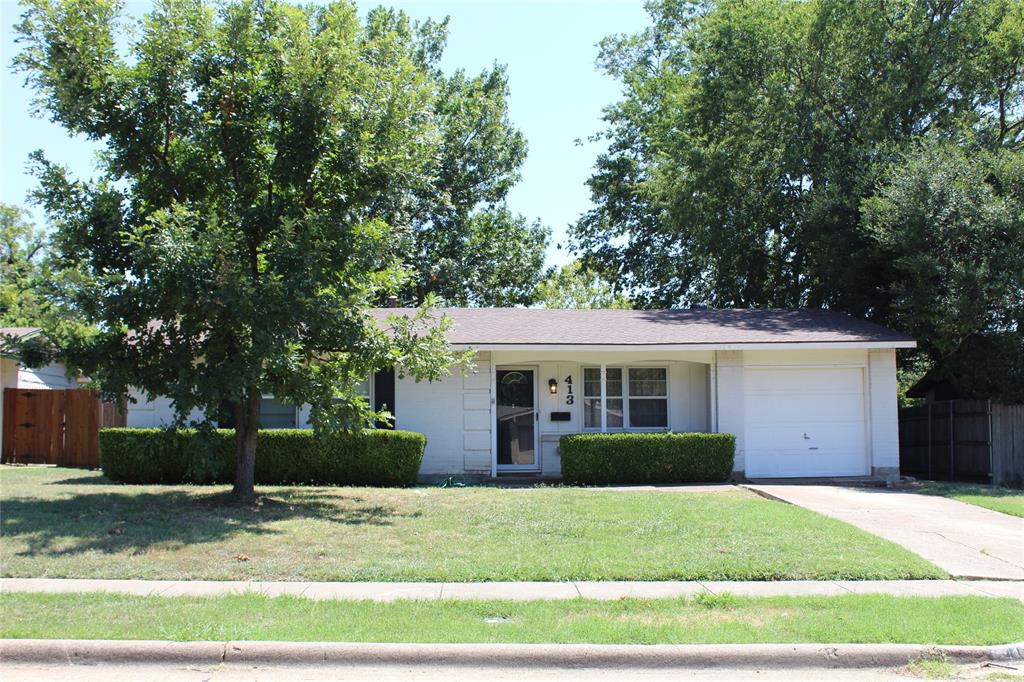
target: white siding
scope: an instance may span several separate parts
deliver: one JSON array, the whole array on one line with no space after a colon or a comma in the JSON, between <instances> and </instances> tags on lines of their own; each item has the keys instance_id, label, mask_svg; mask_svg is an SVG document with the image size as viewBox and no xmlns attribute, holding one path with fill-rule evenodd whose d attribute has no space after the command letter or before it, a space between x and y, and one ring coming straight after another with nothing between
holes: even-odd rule
<instances>
[{"instance_id":1,"label":"white siding","mask_svg":"<svg viewBox=\"0 0 1024 682\"><path fill-rule=\"evenodd\" d=\"M61 364L55 362L41 368L35 369L19 367L18 372L17 386L21 388L40 389L73 389L79 386L76 380L65 375L66 368Z\"/></svg>"},{"instance_id":2,"label":"white siding","mask_svg":"<svg viewBox=\"0 0 1024 682\"><path fill-rule=\"evenodd\" d=\"M129 402L127 412L127 428L155 428L168 426L174 423L175 413L172 402L169 398L160 396L151 401L147 399L145 395L136 390L131 390L130 395L136 402ZM203 417L203 412L199 410L193 410L187 421L201 421Z\"/></svg>"},{"instance_id":3,"label":"white siding","mask_svg":"<svg viewBox=\"0 0 1024 682\"><path fill-rule=\"evenodd\" d=\"M869 395L871 430L871 444L872 466L877 469L895 469L899 467L899 436L896 363L894 348L869 351Z\"/></svg>"},{"instance_id":4,"label":"white siding","mask_svg":"<svg viewBox=\"0 0 1024 682\"><path fill-rule=\"evenodd\" d=\"M714 431L734 434L736 438L736 448L734 464L734 471L743 471L745 467L744 402L744 378L743 355L742 351L720 351L716 353L717 373L717 424Z\"/></svg>"},{"instance_id":5,"label":"white siding","mask_svg":"<svg viewBox=\"0 0 1024 682\"><path fill-rule=\"evenodd\" d=\"M464 473L466 465L466 441L463 420L465 410L464 405L475 407L481 404L480 390L464 391L464 377L458 371L436 382L416 382L412 377L396 378L396 428L424 433L428 439L420 474L428 476ZM490 461L488 452L486 463L489 471Z\"/></svg>"}]
</instances>

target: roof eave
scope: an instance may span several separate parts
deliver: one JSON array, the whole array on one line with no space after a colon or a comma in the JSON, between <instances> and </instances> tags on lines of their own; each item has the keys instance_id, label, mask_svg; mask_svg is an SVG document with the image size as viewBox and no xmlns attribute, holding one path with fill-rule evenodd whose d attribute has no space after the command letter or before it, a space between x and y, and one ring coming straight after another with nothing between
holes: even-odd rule
<instances>
[{"instance_id":1,"label":"roof eave","mask_svg":"<svg viewBox=\"0 0 1024 682\"><path fill-rule=\"evenodd\" d=\"M810 342L724 343L664 344L563 344L509 343L452 343L453 347L459 349L473 349L479 351L611 351L633 352L654 351L711 351L734 350L815 350L915 348L917 344L912 340L900 341L856 341Z\"/></svg>"}]
</instances>

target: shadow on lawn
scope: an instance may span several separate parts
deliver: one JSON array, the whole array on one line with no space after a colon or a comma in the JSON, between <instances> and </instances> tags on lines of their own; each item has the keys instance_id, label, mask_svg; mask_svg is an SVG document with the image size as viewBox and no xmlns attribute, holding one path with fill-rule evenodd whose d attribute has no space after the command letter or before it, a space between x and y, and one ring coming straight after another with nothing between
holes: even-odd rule
<instances>
[{"instance_id":1,"label":"shadow on lawn","mask_svg":"<svg viewBox=\"0 0 1024 682\"><path fill-rule=\"evenodd\" d=\"M45 482L43 485L97 485L110 486L121 485L111 481L104 476L92 474L94 475L86 475Z\"/></svg>"},{"instance_id":2,"label":"shadow on lawn","mask_svg":"<svg viewBox=\"0 0 1024 682\"><path fill-rule=\"evenodd\" d=\"M180 490L152 493L100 493L80 494L58 499L16 498L4 501L0 525L6 542L24 542L27 546L19 556L46 555L54 556L71 555L92 551L135 553L163 543L186 545L211 542L241 533L271 535L284 532L267 525L277 521L298 520L317 520L343 525L391 525L395 519L419 516L419 512L405 512L384 505L369 503L357 496L321 494L311 490L291 489L286 497L262 496L253 501L241 502L226 493L188 493Z\"/></svg>"}]
</instances>

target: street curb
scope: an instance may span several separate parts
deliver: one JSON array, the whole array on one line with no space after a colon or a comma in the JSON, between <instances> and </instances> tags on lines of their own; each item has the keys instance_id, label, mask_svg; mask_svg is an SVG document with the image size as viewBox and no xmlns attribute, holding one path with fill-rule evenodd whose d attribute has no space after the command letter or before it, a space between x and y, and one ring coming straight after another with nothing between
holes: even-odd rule
<instances>
[{"instance_id":1,"label":"street curb","mask_svg":"<svg viewBox=\"0 0 1024 682\"><path fill-rule=\"evenodd\" d=\"M994 646L957 646L890 644L734 644L716 645L434 644L377 643L231 642L179 642L144 640L69 640L0 639L0 660L7 663L140 664L218 665L222 663L249 665L362 665L520 667L560 669L591 668L690 668L865 668L898 667L923 658L942 658L953 663L1024 660L1024 642Z\"/></svg>"}]
</instances>

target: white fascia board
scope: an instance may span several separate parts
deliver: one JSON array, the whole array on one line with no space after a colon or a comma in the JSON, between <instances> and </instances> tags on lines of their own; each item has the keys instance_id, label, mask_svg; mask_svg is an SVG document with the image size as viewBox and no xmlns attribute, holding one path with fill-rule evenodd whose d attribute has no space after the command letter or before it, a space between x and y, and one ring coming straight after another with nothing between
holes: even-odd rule
<instances>
[{"instance_id":1,"label":"white fascia board","mask_svg":"<svg viewBox=\"0 0 1024 682\"><path fill-rule=\"evenodd\" d=\"M708 351L745 350L816 350L916 348L916 341L898 341L896 342L788 342L766 343L714 344L451 344L454 349L470 349L480 351L557 351L572 352L605 351L628 352L664 351Z\"/></svg>"}]
</instances>

